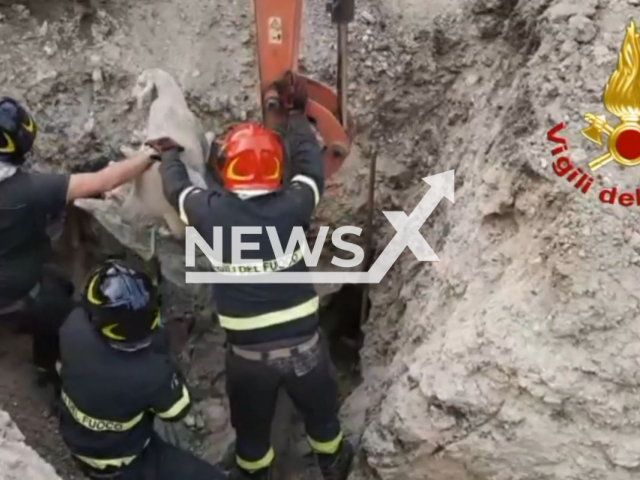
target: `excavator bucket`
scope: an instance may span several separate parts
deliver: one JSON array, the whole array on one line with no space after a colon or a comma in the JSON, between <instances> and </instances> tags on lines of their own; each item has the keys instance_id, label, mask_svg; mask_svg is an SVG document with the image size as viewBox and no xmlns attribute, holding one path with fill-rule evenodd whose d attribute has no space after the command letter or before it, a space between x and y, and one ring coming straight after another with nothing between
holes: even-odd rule
<instances>
[{"instance_id":1,"label":"excavator bucket","mask_svg":"<svg viewBox=\"0 0 640 480\"><path fill-rule=\"evenodd\" d=\"M254 0L257 34L258 60L263 111L263 118L266 118L266 112L277 97L273 84L289 71L298 74L299 51L304 0ZM344 98L339 98L335 91L327 85L303 76L307 81L309 98L306 114L314 123L325 144L324 156L325 166L325 174L328 178L337 171L349 154L351 142L349 125L350 121L345 107L346 89L342 88L341 94ZM346 57L346 44L346 36L338 36L345 41L339 42L339 59ZM344 86L347 72L340 61L339 72L340 78L337 84ZM346 23L340 23L333 14L334 23L339 23L339 30L341 34L346 32ZM334 0L334 4L341 4L340 0Z\"/></svg>"}]
</instances>

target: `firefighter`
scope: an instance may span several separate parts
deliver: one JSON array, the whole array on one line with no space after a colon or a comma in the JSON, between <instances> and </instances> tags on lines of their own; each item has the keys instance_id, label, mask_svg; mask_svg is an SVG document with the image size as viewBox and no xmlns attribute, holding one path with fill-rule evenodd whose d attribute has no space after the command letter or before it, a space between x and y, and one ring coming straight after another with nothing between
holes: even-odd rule
<instances>
[{"instance_id":1,"label":"firefighter","mask_svg":"<svg viewBox=\"0 0 640 480\"><path fill-rule=\"evenodd\" d=\"M38 130L35 120L27 110L14 99L0 97L0 321L11 320L30 330L33 335L33 360L38 369L40 383L56 379L55 362L58 356L58 328L72 308L73 285L50 268L46 268L51 256L51 244L45 229L49 220L61 214L67 204L78 198L92 197L108 191L135 178L151 165L154 151L146 147L133 158L112 164L99 172L68 175L35 173L23 170L23 165L30 155Z\"/></svg>"},{"instance_id":2,"label":"firefighter","mask_svg":"<svg viewBox=\"0 0 640 480\"><path fill-rule=\"evenodd\" d=\"M230 403L231 421L236 433L236 467L232 472L233 477L253 479L270 479L275 454L270 441L270 428L280 385L284 387L304 419L309 441L325 479L346 479L353 455L352 447L345 441L337 415L339 403L335 372L325 344L319 333L318 312L319 299L312 284L215 284L214 295L220 323L226 332L228 347L226 359L227 391ZM246 270L232 263L232 227L262 227L260 234L243 237L258 246L259 250L243 253L256 259L250 270L255 272L272 271L303 272L307 270L299 250L289 257L277 258L265 227L274 227L284 250L294 227L306 227L323 191L324 179L322 154L310 123L304 114L307 96L298 79L290 90L296 93L281 136L256 124L244 123L229 131L221 148L217 166L224 188L199 189L191 184L186 170L179 157L180 146L166 138L154 144L162 153L161 173L165 195L187 225L192 226L208 242L213 242L212 233L214 227L222 227L222 261L213 268L221 272L240 272ZM285 150L290 160L285 163Z\"/></svg>"},{"instance_id":3,"label":"firefighter","mask_svg":"<svg viewBox=\"0 0 640 480\"><path fill-rule=\"evenodd\" d=\"M62 382L60 428L63 439L86 476L93 479L136 480L217 480L227 478L218 468L161 440L153 431L154 417L173 422L183 419L191 407L189 391L170 354L166 330L161 326L158 294L149 277L119 261L110 260L102 264L89 274L84 293L84 305L73 310L61 329L61 365L60 374Z\"/></svg>"}]
</instances>

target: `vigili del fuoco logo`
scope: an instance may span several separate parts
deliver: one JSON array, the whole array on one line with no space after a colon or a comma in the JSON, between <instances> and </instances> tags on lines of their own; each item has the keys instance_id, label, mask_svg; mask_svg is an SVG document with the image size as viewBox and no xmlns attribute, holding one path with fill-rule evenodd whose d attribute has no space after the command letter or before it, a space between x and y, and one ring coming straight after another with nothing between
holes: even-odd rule
<instances>
[{"instance_id":1,"label":"vigili del fuoco logo","mask_svg":"<svg viewBox=\"0 0 640 480\"><path fill-rule=\"evenodd\" d=\"M628 167L640 165L640 37L635 21L630 21L619 57L617 68L610 78L605 88L603 100L606 109L620 121L615 125L609 124L604 114L586 113L585 118L590 125L581 132L587 139L606 150L603 154L588 163L589 171L594 172L612 162ZM551 151L554 156L553 169L556 174L574 185L576 189L585 194L594 186L594 178L582 168L575 165L568 155L569 146L567 140L558 134L567 126L563 121L548 132L548 139L558 145ZM617 187L601 189L598 196L601 202L626 206L640 206L640 185L635 192L624 191Z\"/></svg>"}]
</instances>

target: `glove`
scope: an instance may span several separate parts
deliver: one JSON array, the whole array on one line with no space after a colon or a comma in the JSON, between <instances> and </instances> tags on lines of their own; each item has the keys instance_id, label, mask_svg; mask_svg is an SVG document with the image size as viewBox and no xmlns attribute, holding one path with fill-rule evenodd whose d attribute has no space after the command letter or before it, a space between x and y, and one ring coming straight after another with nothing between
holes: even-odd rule
<instances>
[{"instance_id":1,"label":"glove","mask_svg":"<svg viewBox=\"0 0 640 480\"><path fill-rule=\"evenodd\" d=\"M308 96L305 79L289 71L284 76L280 81L275 82L275 87L279 97L282 107L290 113L298 113L303 114L306 110Z\"/></svg>"},{"instance_id":2,"label":"glove","mask_svg":"<svg viewBox=\"0 0 640 480\"><path fill-rule=\"evenodd\" d=\"M213 140L210 144L209 158L207 160L207 164L212 168L218 168L222 162L223 158L223 153L220 145L217 141Z\"/></svg>"},{"instance_id":3,"label":"glove","mask_svg":"<svg viewBox=\"0 0 640 480\"><path fill-rule=\"evenodd\" d=\"M146 146L150 147L155 150L158 154L151 157L157 160L160 160L161 154L175 149L179 152L184 152L184 147L183 147L175 141L169 137L161 137L161 138L150 140L145 143Z\"/></svg>"}]
</instances>

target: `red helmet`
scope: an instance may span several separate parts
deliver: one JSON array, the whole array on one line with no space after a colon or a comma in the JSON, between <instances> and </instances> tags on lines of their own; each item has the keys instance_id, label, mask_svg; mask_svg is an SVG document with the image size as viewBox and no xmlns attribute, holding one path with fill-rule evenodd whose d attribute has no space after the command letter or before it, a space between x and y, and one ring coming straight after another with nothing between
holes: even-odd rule
<instances>
[{"instance_id":1,"label":"red helmet","mask_svg":"<svg viewBox=\"0 0 640 480\"><path fill-rule=\"evenodd\" d=\"M284 154L282 145L278 136L273 132L259 125L247 122L234 127L226 136L222 149L224 156L224 162L221 168L221 174L225 188L232 191L253 190L275 190L281 186Z\"/></svg>"}]
</instances>

